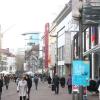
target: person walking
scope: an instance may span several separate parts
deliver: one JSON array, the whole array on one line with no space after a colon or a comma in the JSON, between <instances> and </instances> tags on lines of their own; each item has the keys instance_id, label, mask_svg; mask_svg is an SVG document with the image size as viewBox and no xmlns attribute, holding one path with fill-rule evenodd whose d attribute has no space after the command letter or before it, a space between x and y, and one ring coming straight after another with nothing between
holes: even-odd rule
<instances>
[{"instance_id":1,"label":"person walking","mask_svg":"<svg viewBox=\"0 0 100 100\"><path fill-rule=\"evenodd\" d=\"M6 75L5 77L4 75L4 80L6 88L7 91L8 89L10 79L8 75Z\"/></svg>"},{"instance_id":2,"label":"person walking","mask_svg":"<svg viewBox=\"0 0 100 100\"><path fill-rule=\"evenodd\" d=\"M65 86L65 77L61 77L60 80L60 84L63 89Z\"/></svg>"},{"instance_id":3,"label":"person walking","mask_svg":"<svg viewBox=\"0 0 100 100\"><path fill-rule=\"evenodd\" d=\"M2 90L3 84L3 80L1 76L0 77L0 100L1 100Z\"/></svg>"},{"instance_id":4,"label":"person walking","mask_svg":"<svg viewBox=\"0 0 100 100\"><path fill-rule=\"evenodd\" d=\"M25 76L22 76L20 81L18 82L17 91L19 94L20 100L26 100L27 92L28 92L27 81L25 80Z\"/></svg>"},{"instance_id":5,"label":"person walking","mask_svg":"<svg viewBox=\"0 0 100 100\"><path fill-rule=\"evenodd\" d=\"M69 75L67 80L68 90L69 94L73 93L72 92L72 78L70 74Z\"/></svg>"},{"instance_id":6,"label":"person walking","mask_svg":"<svg viewBox=\"0 0 100 100\"><path fill-rule=\"evenodd\" d=\"M54 86L55 94L59 94L59 82L60 80L57 74L55 74L53 78L53 82Z\"/></svg>"},{"instance_id":7,"label":"person walking","mask_svg":"<svg viewBox=\"0 0 100 100\"><path fill-rule=\"evenodd\" d=\"M51 86L51 80L52 80L50 76L50 74L47 79L49 87Z\"/></svg>"},{"instance_id":8,"label":"person walking","mask_svg":"<svg viewBox=\"0 0 100 100\"><path fill-rule=\"evenodd\" d=\"M37 73L34 77L35 88L37 91L38 84L38 79L39 81Z\"/></svg>"},{"instance_id":9,"label":"person walking","mask_svg":"<svg viewBox=\"0 0 100 100\"><path fill-rule=\"evenodd\" d=\"M28 96L27 100L30 100L30 92L32 85L32 79L28 76L30 75L26 75L26 79L28 88Z\"/></svg>"}]
</instances>

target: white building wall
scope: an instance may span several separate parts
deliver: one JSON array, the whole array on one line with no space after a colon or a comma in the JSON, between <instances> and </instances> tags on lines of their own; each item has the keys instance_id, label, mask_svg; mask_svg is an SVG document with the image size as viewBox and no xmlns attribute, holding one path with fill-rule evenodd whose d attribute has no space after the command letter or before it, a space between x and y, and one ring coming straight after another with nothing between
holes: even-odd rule
<instances>
[{"instance_id":1,"label":"white building wall","mask_svg":"<svg viewBox=\"0 0 100 100\"><path fill-rule=\"evenodd\" d=\"M7 57L7 71L10 72L14 73L16 70L15 61L15 57Z\"/></svg>"},{"instance_id":2,"label":"white building wall","mask_svg":"<svg viewBox=\"0 0 100 100\"><path fill-rule=\"evenodd\" d=\"M51 66L55 66L56 60L56 50L55 52L56 48L55 43L52 43L50 48L51 56L52 60L51 58Z\"/></svg>"},{"instance_id":3,"label":"white building wall","mask_svg":"<svg viewBox=\"0 0 100 100\"><path fill-rule=\"evenodd\" d=\"M57 27L56 32L59 32L58 34L58 47L61 47L62 45L65 45L65 31L68 31L70 27L70 23L69 22L71 21L72 18L71 16L73 15L71 13ZM59 32L60 29L61 31ZM65 26L65 28L63 28ZM62 28L63 28L63 29ZM61 29L62 29L62 30Z\"/></svg>"},{"instance_id":4,"label":"white building wall","mask_svg":"<svg viewBox=\"0 0 100 100\"><path fill-rule=\"evenodd\" d=\"M66 43L65 45L65 38L66 40L65 36L66 30L67 32L70 28L70 24L72 17L71 18L72 14L71 13L57 26L56 30L58 37L58 48L59 48L63 46L65 47L63 48L65 48ZM65 52L66 49L64 49L64 54L63 52L64 58L64 59L60 61L58 59L58 74L61 76L65 75L66 73L65 58L66 55ZM70 37L70 39L71 39L71 38ZM71 51L70 50L70 52L71 52Z\"/></svg>"},{"instance_id":5,"label":"white building wall","mask_svg":"<svg viewBox=\"0 0 100 100\"><path fill-rule=\"evenodd\" d=\"M100 33L100 25L99 25L98 29L98 33ZM100 34L99 35L99 41L98 41L100 45Z\"/></svg>"},{"instance_id":6,"label":"white building wall","mask_svg":"<svg viewBox=\"0 0 100 100\"><path fill-rule=\"evenodd\" d=\"M69 34L71 34L71 40L72 40L73 36L79 30L79 27L78 24L72 20L72 12L57 26L56 32L59 32L58 34L58 48L65 45L65 40L66 38L65 38L65 33L66 33L66 31L69 31ZM59 30L61 30L60 33ZM72 32L72 31L75 31L75 32ZM65 28L63 28L65 26ZM62 28L63 28L63 29ZM61 29L62 29L62 30Z\"/></svg>"}]
</instances>

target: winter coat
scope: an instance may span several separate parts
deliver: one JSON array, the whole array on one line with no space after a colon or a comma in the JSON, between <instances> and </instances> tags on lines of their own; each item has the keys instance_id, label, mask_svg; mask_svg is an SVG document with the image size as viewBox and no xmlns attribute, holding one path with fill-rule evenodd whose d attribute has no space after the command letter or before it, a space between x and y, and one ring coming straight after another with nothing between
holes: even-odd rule
<instances>
[{"instance_id":1,"label":"winter coat","mask_svg":"<svg viewBox=\"0 0 100 100\"><path fill-rule=\"evenodd\" d=\"M38 76L34 76L34 83L37 84L38 84Z\"/></svg>"},{"instance_id":2,"label":"winter coat","mask_svg":"<svg viewBox=\"0 0 100 100\"><path fill-rule=\"evenodd\" d=\"M8 76L6 76L4 77L5 85L8 85L10 80Z\"/></svg>"},{"instance_id":3,"label":"winter coat","mask_svg":"<svg viewBox=\"0 0 100 100\"><path fill-rule=\"evenodd\" d=\"M60 78L59 80L59 78L56 74L53 79L53 83L55 86L59 85Z\"/></svg>"},{"instance_id":4,"label":"winter coat","mask_svg":"<svg viewBox=\"0 0 100 100\"><path fill-rule=\"evenodd\" d=\"M2 92L3 82L2 78L1 80L0 78L0 92Z\"/></svg>"},{"instance_id":5,"label":"winter coat","mask_svg":"<svg viewBox=\"0 0 100 100\"><path fill-rule=\"evenodd\" d=\"M70 75L67 80L67 85L70 86L72 85L72 77Z\"/></svg>"},{"instance_id":6,"label":"winter coat","mask_svg":"<svg viewBox=\"0 0 100 100\"><path fill-rule=\"evenodd\" d=\"M18 82L17 91L19 92L19 96L26 96L27 94L28 89L27 85L27 81L25 80L21 80Z\"/></svg>"},{"instance_id":7,"label":"winter coat","mask_svg":"<svg viewBox=\"0 0 100 100\"><path fill-rule=\"evenodd\" d=\"M32 82L31 78L27 78L29 79L26 79L28 88L31 88L32 86Z\"/></svg>"},{"instance_id":8,"label":"winter coat","mask_svg":"<svg viewBox=\"0 0 100 100\"><path fill-rule=\"evenodd\" d=\"M60 80L61 87L65 87L65 78L63 77L61 77Z\"/></svg>"},{"instance_id":9,"label":"winter coat","mask_svg":"<svg viewBox=\"0 0 100 100\"><path fill-rule=\"evenodd\" d=\"M51 84L51 80L52 80L50 76L47 78L48 84Z\"/></svg>"}]
</instances>

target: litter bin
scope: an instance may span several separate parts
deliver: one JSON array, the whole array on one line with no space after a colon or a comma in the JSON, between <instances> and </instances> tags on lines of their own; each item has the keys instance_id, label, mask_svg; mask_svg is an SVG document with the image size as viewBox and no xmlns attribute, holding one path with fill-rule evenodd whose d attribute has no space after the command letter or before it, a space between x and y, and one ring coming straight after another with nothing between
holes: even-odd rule
<instances>
[{"instance_id":1,"label":"litter bin","mask_svg":"<svg viewBox=\"0 0 100 100\"><path fill-rule=\"evenodd\" d=\"M79 100L79 93L75 91L74 91L72 95L72 100Z\"/></svg>"},{"instance_id":2,"label":"litter bin","mask_svg":"<svg viewBox=\"0 0 100 100\"><path fill-rule=\"evenodd\" d=\"M83 100L88 100L87 97L87 95L83 95Z\"/></svg>"}]
</instances>

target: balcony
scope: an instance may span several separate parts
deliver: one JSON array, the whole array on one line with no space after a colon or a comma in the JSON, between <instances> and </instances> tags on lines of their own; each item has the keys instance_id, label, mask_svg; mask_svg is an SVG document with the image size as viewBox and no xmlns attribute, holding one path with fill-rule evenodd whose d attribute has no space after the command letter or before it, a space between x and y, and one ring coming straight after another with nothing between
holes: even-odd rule
<instances>
[{"instance_id":1,"label":"balcony","mask_svg":"<svg viewBox=\"0 0 100 100\"><path fill-rule=\"evenodd\" d=\"M100 22L100 2L86 2L84 3L83 4L82 17L83 24L99 24Z\"/></svg>"}]
</instances>

